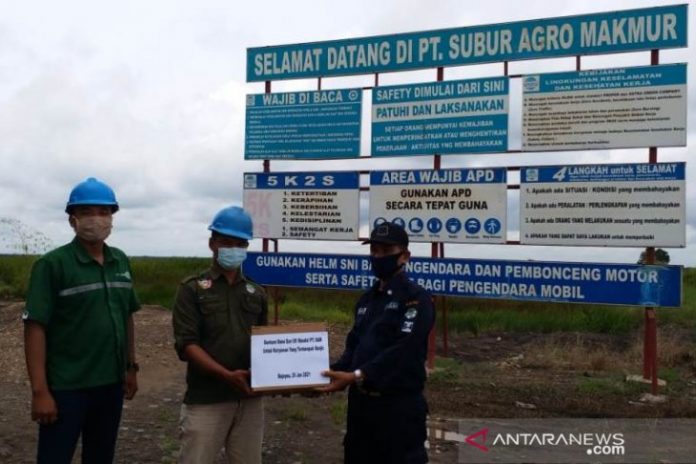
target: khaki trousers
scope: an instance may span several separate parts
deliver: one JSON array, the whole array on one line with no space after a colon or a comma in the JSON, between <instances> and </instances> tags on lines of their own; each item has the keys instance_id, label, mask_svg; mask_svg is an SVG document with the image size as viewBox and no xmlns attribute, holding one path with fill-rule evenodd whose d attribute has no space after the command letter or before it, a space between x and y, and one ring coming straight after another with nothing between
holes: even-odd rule
<instances>
[{"instance_id":1,"label":"khaki trousers","mask_svg":"<svg viewBox=\"0 0 696 464\"><path fill-rule=\"evenodd\" d=\"M261 464L261 458L264 420L263 399L258 397L222 403L189 405L183 404L181 409L180 426L181 447L179 459L179 464L213 464L223 448L228 464Z\"/></svg>"}]
</instances>

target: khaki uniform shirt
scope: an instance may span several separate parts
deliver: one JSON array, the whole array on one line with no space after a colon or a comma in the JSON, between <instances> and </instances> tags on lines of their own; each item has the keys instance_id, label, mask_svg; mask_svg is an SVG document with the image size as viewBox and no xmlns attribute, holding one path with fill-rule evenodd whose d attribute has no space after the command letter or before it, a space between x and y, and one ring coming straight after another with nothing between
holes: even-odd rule
<instances>
[{"instance_id":1,"label":"khaki uniform shirt","mask_svg":"<svg viewBox=\"0 0 696 464\"><path fill-rule=\"evenodd\" d=\"M184 350L188 344L197 344L216 361L230 370L250 369L251 326L256 325L266 325L268 310L267 299L264 288L245 278L241 270L232 284L228 283L224 275L218 269L212 268L200 274L184 279L179 286L173 311L173 324L175 340L175 347L180 359L185 360ZM202 371L189 362L187 369L187 389L184 399L185 404L207 404L234 400L241 398L241 393L220 379Z\"/></svg>"}]
</instances>

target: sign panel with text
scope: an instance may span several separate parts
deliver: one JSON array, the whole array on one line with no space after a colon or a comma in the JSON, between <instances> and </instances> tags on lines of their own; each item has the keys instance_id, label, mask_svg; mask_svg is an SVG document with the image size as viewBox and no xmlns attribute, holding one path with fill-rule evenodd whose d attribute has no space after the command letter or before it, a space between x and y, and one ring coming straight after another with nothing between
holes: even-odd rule
<instances>
[{"instance_id":1,"label":"sign panel with text","mask_svg":"<svg viewBox=\"0 0 696 464\"><path fill-rule=\"evenodd\" d=\"M664 6L511 22L339 40L247 48L246 78L248 82L375 73L471 64L579 55L625 52L687 46L688 30L688 4Z\"/></svg>"},{"instance_id":2,"label":"sign panel with text","mask_svg":"<svg viewBox=\"0 0 696 464\"><path fill-rule=\"evenodd\" d=\"M362 89L344 89L340 90L253 94L247 95L246 106L245 159L326 159L359 157L360 151Z\"/></svg>"},{"instance_id":3,"label":"sign panel with text","mask_svg":"<svg viewBox=\"0 0 696 464\"><path fill-rule=\"evenodd\" d=\"M434 294L478 298L577 303L678 307L682 305L682 266L654 266L565 262L423 258L412 257L406 267L409 277ZM243 266L245 274L261 285L339 289L368 289L375 281L367 255L310 254L292 253L250 253Z\"/></svg>"},{"instance_id":4,"label":"sign panel with text","mask_svg":"<svg viewBox=\"0 0 696 464\"><path fill-rule=\"evenodd\" d=\"M371 228L384 221L396 222L404 227L412 242L505 243L507 223L507 185L505 168L483 168L475 169L376 171L370 172L370 190L369 215Z\"/></svg>"},{"instance_id":5,"label":"sign panel with text","mask_svg":"<svg viewBox=\"0 0 696 464\"><path fill-rule=\"evenodd\" d=\"M254 237L267 238L280 238L306 240L357 240L359 230L359 172L314 172L308 173L286 172L274 173L244 173L244 207L252 217L254 228Z\"/></svg>"},{"instance_id":6,"label":"sign panel with text","mask_svg":"<svg viewBox=\"0 0 696 464\"><path fill-rule=\"evenodd\" d=\"M658 146L686 146L687 76L685 63L668 65L528 75L523 78L523 106L522 151L545 151L645 147Z\"/></svg>"},{"instance_id":7,"label":"sign panel with text","mask_svg":"<svg viewBox=\"0 0 696 464\"><path fill-rule=\"evenodd\" d=\"M507 150L508 140L509 79L505 77L489 78L429 83L402 86L376 87L372 93L372 156L474 153L487 152L503 152Z\"/></svg>"},{"instance_id":8,"label":"sign panel with text","mask_svg":"<svg viewBox=\"0 0 696 464\"><path fill-rule=\"evenodd\" d=\"M539 245L613 246L618 247L684 247L686 243L686 220L685 163L671 163L603 165L580 165L533 167L523 168L521 172L520 197L520 243Z\"/></svg>"}]
</instances>

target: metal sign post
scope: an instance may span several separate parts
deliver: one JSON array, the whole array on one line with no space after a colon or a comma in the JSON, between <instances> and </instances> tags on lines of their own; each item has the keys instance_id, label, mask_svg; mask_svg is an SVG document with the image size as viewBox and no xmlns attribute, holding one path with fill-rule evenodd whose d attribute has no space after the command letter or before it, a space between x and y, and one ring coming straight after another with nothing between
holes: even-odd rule
<instances>
[{"instance_id":1,"label":"metal sign post","mask_svg":"<svg viewBox=\"0 0 696 464\"><path fill-rule=\"evenodd\" d=\"M658 392L657 329L656 313L654 308L650 307L646 307L644 321L645 325L644 330L644 355L643 378L651 380L651 393L656 396ZM645 265L651 265L655 264L655 247L647 247L645 251ZM658 158L657 153L657 147L649 147L649 163L653 164L657 163ZM655 66L659 65L659 50L651 50L651 65Z\"/></svg>"}]
</instances>

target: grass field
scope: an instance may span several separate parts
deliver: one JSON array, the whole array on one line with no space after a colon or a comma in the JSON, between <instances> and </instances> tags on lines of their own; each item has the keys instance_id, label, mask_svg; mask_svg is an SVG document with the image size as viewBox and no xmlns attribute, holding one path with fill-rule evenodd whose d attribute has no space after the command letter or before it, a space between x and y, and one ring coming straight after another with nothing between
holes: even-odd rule
<instances>
[{"instance_id":1,"label":"grass field","mask_svg":"<svg viewBox=\"0 0 696 464\"><path fill-rule=\"evenodd\" d=\"M522 332L584 331L602 333L627 333L643 325L643 309L638 307L588 305L508 301L449 297L445 301L439 298L437 303L440 312L445 304L448 312L447 322L449 330L476 334L494 331ZM316 320L349 324L352 318L352 310L359 293L355 291L343 291L297 288L268 289L271 297L271 312L274 307L273 300L277 299L283 319ZM159 305L171 308L178 283L187 276L198 273L209 265L209 258L164 258L136 257L131 260L136 287L141 303ZM31 265L37 257L23 255L0 255L0 299L24 299ZM696 268L687 268L684 272L683 294L683 308L673 309L660 308L658 313L659 323L673 323L683 327L696 328Z\"/></svg>"}]
</instances>

